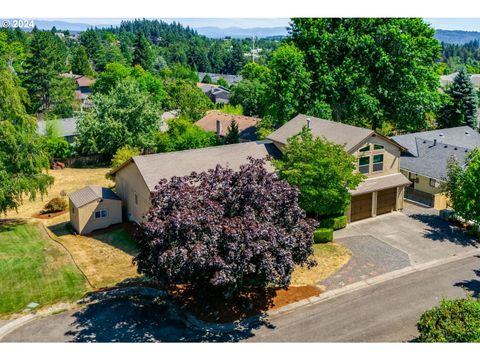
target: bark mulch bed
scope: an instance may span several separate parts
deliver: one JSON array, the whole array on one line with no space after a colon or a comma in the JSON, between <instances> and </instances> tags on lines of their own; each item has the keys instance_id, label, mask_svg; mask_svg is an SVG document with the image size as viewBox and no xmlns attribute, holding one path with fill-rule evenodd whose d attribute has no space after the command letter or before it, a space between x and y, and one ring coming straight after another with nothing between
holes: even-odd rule
<instances>
[{"instance_id":1,"label":"bark mulch bed","mask_svg":"<svg viewBox=\"0 0 480 360\"><path fill-rule=\"evenodd\" d=\"M291 287L287 290L283 289L266 288L257 288L246 291L242 291L239 295L226 301L221 294L195 294L189 290L178 286L168 292L177 301L187 310L201 320L210 322L221 323L225 323L242 320L248 317L261 314L266 311L282 307L287 305L310 297L319 295L321 292L320 288L313 286L305 286Z\"/></svg>"}]
</instances>

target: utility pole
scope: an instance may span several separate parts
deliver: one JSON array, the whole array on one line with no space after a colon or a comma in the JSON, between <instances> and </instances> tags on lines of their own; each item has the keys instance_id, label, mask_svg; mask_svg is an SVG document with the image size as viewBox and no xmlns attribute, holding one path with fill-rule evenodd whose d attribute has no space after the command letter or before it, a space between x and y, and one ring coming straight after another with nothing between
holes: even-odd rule
<instances>
[{"instance_id":1,"label":"utility pole","mask_svg":"<svg viewBox=\"0 0 480 360\"><path fill-rule=\"evenodd\" d=\"M252 61L254 64L255 60L254 52L255 46L255 36L253 36L252 39L252 47L251 51L252 57Z\"/></svg>"}]
</instances>

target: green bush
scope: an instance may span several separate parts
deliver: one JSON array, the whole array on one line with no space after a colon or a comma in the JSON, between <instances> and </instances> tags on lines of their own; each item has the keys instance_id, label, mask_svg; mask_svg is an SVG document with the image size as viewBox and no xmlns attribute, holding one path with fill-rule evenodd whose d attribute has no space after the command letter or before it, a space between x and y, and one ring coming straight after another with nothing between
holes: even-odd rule
<instances>
[{"instance_id":1,"label":"green bush","mask_svg":"<svg viewBox=\"0 0 480 360\"><path fill-rule=\"evenodd\" d=\"M338 230L346 227L347 223L347 217L344 215L342 215L337 217L324 219L320 221L320 225L324 228L330 228L334 230Z\"/></svg>"},{"instance_id":2,"label":"green bush","mask_svg":"<svg viewBox=\"0 0 480 360\"><path fill-rule=\"evenodd\" d=\"M426 311L421 317L417 325L420 336L416 339L420 342L480 342L480 301L475 299L470 298L466 299L442 300L439 306Z\"/></svg>"},{"instance_id":3,"label":"green bush","mask_svg":"<svg viewBox=\"0 0 480 360\"><path fill-rule=\"evenodd\" d=\"M68 205L65 199L58 197L51 199L45 206L42 212L44 214L53 213L61 211L66 210Z\"/></svg>"},{"instance_id":4,"label":"green bush","mask_svg":"<svg viewBox=\"0 0 480 360\"><path fill-rule=\"evenodd\" d=\"M333 229L329 228L320 228L314 231L314 242L317 243L324 243L331 242L333 239Z\"/></svg>"}]
</instances>

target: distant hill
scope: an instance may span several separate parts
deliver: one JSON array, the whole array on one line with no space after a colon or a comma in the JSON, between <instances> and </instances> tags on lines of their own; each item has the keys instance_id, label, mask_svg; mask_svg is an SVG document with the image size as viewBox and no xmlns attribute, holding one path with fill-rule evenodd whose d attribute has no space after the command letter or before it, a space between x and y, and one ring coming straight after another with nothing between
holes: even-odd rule
<instances>
[{"instance_id":1,"label":"distant hill","mask_svg":"<svg viewBox=\"0 0 480 360\"><path fill-rule=\"evenodd\" d=\"M435 37L441 42L456 44L463 44L475 40L480 40L480 32L471 31L451 30L444 30L438 29L435 33Z\"/></svg>"},{"instance_id":2,"label":"distant hill","mask_svg":"<svg viewBox=\"0 0 480 360\"><path fill-rule=\"evenodd\" d=\"M228 28L210 27L195 27L195 30L200 34L210 38L222 38L226 37L239 38L246 38L254 36L261 38L283 36L287 36L287 31L286 27L268 27L246 28L232 27Z\"/></svg>"}]
</instances>

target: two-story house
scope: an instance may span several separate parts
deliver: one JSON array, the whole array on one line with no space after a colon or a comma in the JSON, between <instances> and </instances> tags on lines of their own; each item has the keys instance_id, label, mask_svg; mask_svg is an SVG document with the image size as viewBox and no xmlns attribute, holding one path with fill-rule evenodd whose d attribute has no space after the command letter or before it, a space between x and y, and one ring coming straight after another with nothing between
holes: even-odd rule
<instances>
[{"instance_id":1,"label":"two-story house","mask_svg":"<svg viewBox=\"0 0 480 360\"><path fill-rule=\"evenodd\" d=\"M305 125L310 128L314 136L323 137L332 142L343 145L347 151L357 158L357 170L368 177L352 193L352 201L347 213L349 221L355 221L403 209L403 188L411 183L400 171L399 160L401 151L405 149L394 141L378 134L371 130L303 115L298 115L270 135L267 140L165 153L137 156L111 172L115 177L117 194L123 200L125 219L141 222L151 203L151 195L160 179L187 175L194 171L199 172L214 168L218 164L236 169L247 162L248 157L263 158L267 156L280 157L288 138L299 133ZM272 164L267 164L270 171L274 171Z\"/></svg>"},{"instance_id":2,"label":"two-story house","mask_svg":"<svg viewBox=\"0 0 480 360\"><path fill-rule=\"evenodd\" d=\"M355 221L403 209L403 199L404 187L411 183L400 171L400 155L404 148L396 142L379 134L372 130L353 126L337 122L315 118L300 114L272 133L268 137L281 151L290 137L299 133L305 125L309 127L315 137L322 137L336 144L344 145L347 152L354 155L357 160L357 170L368 177L351 193L352 197L351 205L347 210L348 221Z\"/></svg>"}]
</instances>

